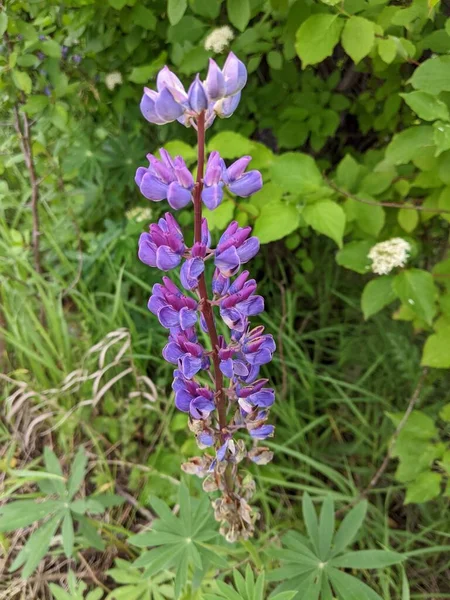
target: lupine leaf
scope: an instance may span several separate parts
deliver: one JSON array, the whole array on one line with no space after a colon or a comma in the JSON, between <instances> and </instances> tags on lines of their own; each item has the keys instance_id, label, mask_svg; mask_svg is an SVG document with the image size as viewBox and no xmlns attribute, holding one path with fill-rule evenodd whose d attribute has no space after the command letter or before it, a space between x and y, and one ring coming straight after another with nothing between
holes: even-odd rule
<instances>
[{"instance_id":1,"label":"lupine leaf","mask_svg":"<svg viewBox=\"0 0 450 600\"><path fill-rule=\"evenodd\" d=\"M311 542L316 552L319 553L320 541L319 529L317 517L315 509L309 494L306 491L303 495L302 504L302 508L303 516L308 534Z\"/></svg>"},{"instance_id":2,"label":"lupine leaf","mask_svg":"<svg viewBox=\"0 0 450 600\"><path fill-rule=\"evenodd\" d=\"M69 497L71 500L79 489L82 483L85 476L87 461L87 457L83 447L81 445L75 457L71 467L71 471L67 486L68 490Z\"/></svg>"},{"instance_id":3,"label":"lupine leaf","mask_svg":"<svg viewBox=\"0 0 450 600\"><path fill-rule=\"evenodd\" d=\"M337 593L339 600L383 600L377 593L361 581L350 575L334 568L329 568L327 571L333 587Z\"/></svg>"},{"instance_id":4,"label":"lupine leaf","mask_svg":"<svg viewBox=\"0 0 450 600\"><path fill-rule=\"evenodd\" d=\"M52 514L63 507L60 500L48 500L44 502L37 502L34 500L19 500L0 507L0 531L11 531L29 526L32 523Z\"/></svg>"},{"instance_id":5,"label":"lupine leaf","mask_svg":"<svg viewBox=\"0 0 450 600\"><path fill-rule=\"evenodd\" d=\"M362 551L349 552L341 556L332 559L329 563L336 567L355 569L374 569L381 568L402 562L405 558L403 555L396 552L381 550L360 550Z\"/></svg>"},{"instance_id":6,"label":"lupine leaf","mask_svg":"<svg viewBox=\"0 0 450 600\"><path fill-rule=\"evenodd\" d=\"M344 518L335 536L333 543L333 556L339 553L352 543L363 523L367 512L367 501L363 500L350 510Z\"/></svg>"},{"instance_id":7,"label":"lupine leaf","mask_svg":"<svg viewBox=\"0 0 450 600\"><path fill-rule=\"evenodd\" d=\"M330 551L332 538L334 533L334 503L331 496L327 496L322 505L319 521L319 553L320 557L323 561L327 560Z\"/></svg>"},{"instance_id":8,"label":"lupine leaf","mask_svg":"<svg viewBox=\"0 0 450 600\"><path fill-rule=\"evenodd\" d=\"M62 535L63 547L65 554L67 558L71 558L73 550L74 540L74 532L73 521L70 512L67 512L64 517L62 527Z\"/></svg>"},{"instance_id":9,"label":"lupine leaf","mask_svg":"<svg viewBox=\"0 0 450 600\"><path fill-rule=\"evenodd\" d=\"M53 488L54 492L60 496L64 496L66 494L66 490L65 481L60 463L58 459L53 451L50 447L46 446L44 449L44 462L46 470L50 473L55 475L62 479L60 480L51 481L50 486Z\"/></svg>"}]
</instances>

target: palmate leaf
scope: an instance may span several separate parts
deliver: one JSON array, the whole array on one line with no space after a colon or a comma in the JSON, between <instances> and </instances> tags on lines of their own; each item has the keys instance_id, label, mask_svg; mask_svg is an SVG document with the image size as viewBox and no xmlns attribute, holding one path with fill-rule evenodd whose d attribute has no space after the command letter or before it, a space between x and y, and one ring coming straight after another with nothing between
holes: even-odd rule
<instances>
[{"instance_id":1,"label":"palmate leaf","mask_svg":"<svg viewBox=\"0 0 450 600\"><path fill-rule=\"evenodd\" d=\"M113 578L115 582L125 585L119 587L114 590L107 596L106 600L130 600L134 598L137 600L161 600L174 599L173 574L169 572L164 572L154 577L146 578L142 572L134 567L132 564L122 559L116 559L114 568L107 571L108 575Z\"/></svg>"},{"instance_id":2,"label":"palmate leaf","mask_svg":"<svg viewBox=\"0 0 450 600\"><path fill-rule=\"evenodd\" d=\"M215 582L215 587L214 591L203 596L204 600L264 600L265 580L265 576L264 572L260 573L256 579L250 565L246 564L245 579L239 571L235 570L233 574L234 583L234 587L231 585L219 580ZM270 598L273 600L290 600L296 595L296 591L287 591Z\"/></svg>"},{"instance_id":3,"label":"palmate leaf","mask_svg":"<svg viewBox=\"0 0 450 600\"><path fill-rule=\"evenodd\" d=\"M80 488L86 472L87 458L84 448L80 446L71 466L71 471L70 476L68 480L67 486L69 498L72 499L73 497Z\"/></svg>"},{"instance_id":4,"label":"palmate leaf","mask_svg":"<svg viewBox=\"0 0 450 600\"><path fill-rule=\"evenodd\" d=\"M332 556L336 555L343 551L354 539L357 533L361 527L365 518L367 510L367 501L363 501L354 506L345 517L340 526L334 538Z\"/></svg>"},{"instance_id":5,"label":"palmate leaf","mask_svg":"<svg viewBox=\"0 0 450 600\"><path fill-rule=\"evenodd\" d=\"M19 500L0 507L0 531L11 531L26 527L39 520L51 515L63 507L60 500L49 500L42 502L37 502L34 500Z\"/></svg>"},{"instance_id":6,"label":"palmate leaf","mask_svg":"<svg viewBox=\"0 0 450 600\"><path fill-rule=\"evenodd\" d=\"M204 497L199 501L191 500L187 487L182 483L179 494L180 514L175 516L166 503L156 498L151 499L152 507L158 515L158 519L153 522L151 531L133 536L129 539L130 544L140 547L152 547L153 549L142 554L133 565L137 567L146 567L144 576L152 576L165 569L173 568L176 572L175 587L175 597L179 597L186 580L189 567L204 570L211 561L213 553L203 545L217 537L217 532L212 528L213 522L211 507L208 498Z\"/></svg>"},{"instance_id":7,"label":"palmate leaf","mask_svg":"<svg viewBox=\"0 0 450 600\"><path fill-rule=\"evenodd\" d=\"M359 580L348 574L333 568L328 569L328 575L334 589L338 596L339 600L383 600L375 591Z\"/></svg>"}]
</instances>

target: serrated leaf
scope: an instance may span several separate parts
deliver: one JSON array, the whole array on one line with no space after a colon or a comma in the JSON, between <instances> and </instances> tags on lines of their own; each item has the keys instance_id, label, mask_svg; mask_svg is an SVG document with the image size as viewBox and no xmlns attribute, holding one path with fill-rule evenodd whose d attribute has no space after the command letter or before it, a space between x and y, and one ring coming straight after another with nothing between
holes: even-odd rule
<instances>
[{"instance_id":1,"label":"serrated leaf","mask_svg":"<svg viewBox=\"0 0 450 600\"><path fill-rule=\"evenodd\" d=\"M342 34L342 45L345 51L352 59L356 64L369 54L375 42L375 31L373 22L359 16L351 16L346 22Z\"/></svg>"},{"instance_id":2,"label":"serrated leaf","mask_svg":"<svg viewBox=\"0 0 450 600\"><path fill-rule=\"evenodd\" d=\"M395 134L386 149L386 160L393 165L398 165L407 163L423 153L425 149L429 148L434 146L434 129L430 126L421 125L408 128L397 134Z\"/></svg>"},{"instance_id":3,"label":"serrated leaf","mask_svg":"<svg viewBox=\"0 0 450 600\"><path fill-rule=\"evenodd\" d=\"M296 207L281 201L274 201L262 206L260 213L256 220L253 232L259 239L261 243L268 243L283 238L296 230L300 222L300 216Z\"/></svg>"},{"instance_id":4,"label":"serrated leaf","mask_svg":"<svg viewBox=\"0 0 450 600\"><path fill-rule=\"evenodd\" d=\"M250 154L252 150L252 141L241 134L233 131L222 131L211 138L208 143L207 147L209 152L216 150L220 154L222 158L229 159L240 157L242 155Z\"/></svg>"},{"instance_id":5,"label":"serrated leaf","mask_svg":"<svg viewBox=\"0 0 450 600\"><path fill-rule=\"evenodd\" d=\"M243 32L245 29L250 19L251 13L250 0L227 0L227 11L228 17L230 21L239 31Z\"/></svg>"},{"instance_id":6,"label":"serrated leaf","mask_svg":"<svg viewBox=\"0 0 450 600\"><path fill-rule=\"evenodd\" d=\"M436 333L429 336L426 341L423 350L421 365L436 368L450 368L450 327L446 327Z\"/></svg>"},{"instance_id":7,"label":"serrated leaf","mask_svg":"<svg viewBox=\"0 0 450 600\"><path fill-rule=\"evenodd\" d=\"M276 157L271 166L271 180L283 190L290 193L301 195L314 193L324 187L322 176L314 160L311 156L301 153L289 152Z\"/></svg>"},{"instance_id":8,"label":"serrated leaf","mask_svg":"<svg viewBox=\"0 0 450 600\"><path fill-rule=\"evenodd\" d=\"M408 484L405 500L405 504L416 503L423 503L433 499L440 494L441 486L442 474L429 471L419 474L415 480Z\"/></svg>"},{"instance_id":9,"label":"serrated leaf","mask_svg":"<svg viewBox=\"0 0 450 600\"><path fill-rule=\"evenodd\" d=\"M436 56L425 61L419 66L415 70L410 80L410 82L415 89L422 90L430 94L438 95L441 91L450 91L450 56Z\"/></svg>"},{"instance_id":10,"label":"serrated leaf","mask_svg":"<svg viewBox=\"0 0 450 600\"><path fill-rule=\"evenodd\" d=\"M368 282L364 288L361 298L361 307L366 320L386 306L395 300L397 296L393 288L394 276L381 276Z\"/></svg>"},{"instance_id":11,"label":"serrated leaf","mask_svg":"<svg viewBox=\"0 0 450 600\"><path fill-rule=\"evenodd\" d=\"M345 214L341 206L330 200L325 200L306 205L303 210L302 215L308 225L309 225L315 230L333 239L340 248L342 248L342 240L344 232L346 219Z\"/></svg>"},{"instance_id":12,"label":"serrated leaf","mask_svg":"<svg viewBox=\"0 0 450 600\"><path fill-rule=\"evenodd\" d=\"M371 261L368 257L368 254L373 245L373 242L366 240L362 241L353 241L345 245L336 255L336 260L337 264L346 268L352 270L361 274L365 274L370 271Z\"/></svg>"},{"instance_id":13,"label":"serrated leaf","mask_svg":"<svg viewBox=\"0 0 450 600\"><path fill-rule=\"evenodd\" d=\"M393 283L393 288L403 303L411 308L419 318L423 319L426 323L431 324L436 313L436 290L433 276L429 272L418 269L409 269L403 271L396 276Z\"/></svg>"},{"instance_id":14,"label":"serrated leaf","mask_svg":"<svg viewBox=\"0 0 450 600\"><path fill-rule=\"evenodd\" d=\"M433 121L438 119L445 120L449 120L449 113L447 105L441 100L434 95L428 93L423 91L416 91L414 92L399 94L416 114L422 119L428 121Z\"/></svg>"},{"instance_id":15,"label":"serrated leaf","mask_svg":"<svg viewBox=\"0 0 450 600\"><path fill-rule=\"evenodd\" d=\"M187 0L168 0L167 10L168 12L168 18L171 25L176 25L180 21L184 14L187 8Z\"/></svg>"},{"instance_id":16,"label":"serrated leaf","mask_svg":"<svg viewBox=\"0 0 450 600\"><path fill-rule=\"evenodd\" d=\"M312 15L305 20L297 31L295 48L302 62L302 68L311 65L319 63L332 54L335 46L338 43L341 31L344 24L343 20L337 15L323 13Z\"/></svg>"},{"instance_id":17,"label":"serrated leaf","mask_svg":"<svg viewBox=\"0 0 450 600\"><path fill-rule=\"evenodd\" d=\"M378 39L377 45L378 53L381 59L387 64L391 64L396 57L397 53L397 45L394 39L389 37L386 39L382 39L384 38Z\"/></svg>"}]
</instances>

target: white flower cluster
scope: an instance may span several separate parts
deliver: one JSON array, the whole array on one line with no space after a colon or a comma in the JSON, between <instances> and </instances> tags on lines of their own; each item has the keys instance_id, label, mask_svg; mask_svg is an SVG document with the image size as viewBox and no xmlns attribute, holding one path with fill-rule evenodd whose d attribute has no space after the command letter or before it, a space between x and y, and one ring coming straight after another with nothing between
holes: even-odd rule
<instances>
[{"instance_id":1,"label":"white flower cluster","mask_svg":"<svg viewBox=\"0 0 450 600\"><path fill-rule=\"evenodd\" d=\"M372 260L372 271L377 274L382 275L388 274L396 267L403 267L407 262L411 248L410 244L405 240L401 238L392 238L392 239L379 243L372 247L367 257Z\"/></svg>"},{"instance_id":2,"label":"white flower cluster","mask_svg":"<svg viewBox=\"0 0 450 600\"><path fill-rule=\"evenodd\" d=\"M108 89L112 91L117 85L121 85L123 82L122 76L120 72L116 71L109 73L105 78L105 83Z\"/></svg>"},{"instance_id":3,"label":"white flower cluster","mask_svg":"<svg viewBox=\"0 0 450 600\"><path fill-rule=\"evenodd\" d=\"M151 208L147 207L146 208L140 207L135 207L126 212L126 216L128 220L138 222L149 221L152 217L152 212Z\"/></svg>"},{"instance_id":4,"label":"white flower cluster","mask_svg":"<svg viewBox=\"0 0 450 600\"><path fill-rule=\"evenodd\" d=\"M212 51L215 53L221 53L230 43L233 40L234 36L232 29L228 26L224 26L213 30L206 38L204 44L205 49Z\"/></svg>"}]
</instances>

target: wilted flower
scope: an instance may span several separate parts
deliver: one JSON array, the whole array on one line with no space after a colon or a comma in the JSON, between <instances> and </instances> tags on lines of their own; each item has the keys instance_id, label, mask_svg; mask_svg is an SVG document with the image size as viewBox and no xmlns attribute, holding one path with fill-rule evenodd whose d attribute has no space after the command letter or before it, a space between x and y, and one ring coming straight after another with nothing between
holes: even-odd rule
<instances>
[{"instance_id":1,"label":"wilted flower","mask_svg":"<svg viewBox=\"0 0 450 600\"><path fill-rule=\"evenodd\" d=\"M204 42L204 48L209 51L212 51L216 53L221 53L230 43L233 40L234 36L233 32L229 26L223 26L213 30L211 33L209 33Z\"/></svg>"},{"instance_id":2,"label":"wilted flower","mask_svg":"<svg viewBox=\"0 0 450 600\"><path fill-rule=\"evenodd\" d=\"M411 248L410 244L405 240L401 238L392 238L392 239L379 243L372 247L367 257L372 260L372 271L377 274L382 275L389 274L395 267L404 267L408 259Z\"/></svg>"}]
</instances>

